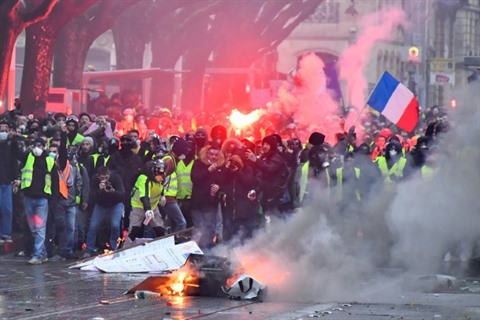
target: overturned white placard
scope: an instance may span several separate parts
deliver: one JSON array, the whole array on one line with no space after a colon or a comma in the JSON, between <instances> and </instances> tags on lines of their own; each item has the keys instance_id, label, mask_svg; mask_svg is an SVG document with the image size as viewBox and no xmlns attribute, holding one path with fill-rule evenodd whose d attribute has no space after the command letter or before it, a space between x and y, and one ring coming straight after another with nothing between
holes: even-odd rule
<instances>
[{"instance_id":1,"label":"overturned white placard","mask_svg":"<svg viewBox=\"0 0 480 320\"><path fill-rule=\"evenodd\" d=\"M109 273L126 273L149 272L159 272L172 270L176 270L185 263L190 254L204 254L195 242L191 241L175 245L174 236L150 242L134 247L116 252L112 254L97 257L92 261L88 261L78 265L72 266L78 268L92 270L91 265L101 271Z\"/></svg>"},{"instance_id":2,"label":"overturned white placard","mask_svg":"<svg viewBox=\"0 0 480 320\"><path fill-rule=\"evenodd\" d=\"M228 295L233 298L237 299L248 300L258 298L262 294L262 290L266 290L266 286L262 284L253 278L249 276L244 274L245 275L240 275L230 287L222 287L222 290Z\"/></svg>"}]
</instances>

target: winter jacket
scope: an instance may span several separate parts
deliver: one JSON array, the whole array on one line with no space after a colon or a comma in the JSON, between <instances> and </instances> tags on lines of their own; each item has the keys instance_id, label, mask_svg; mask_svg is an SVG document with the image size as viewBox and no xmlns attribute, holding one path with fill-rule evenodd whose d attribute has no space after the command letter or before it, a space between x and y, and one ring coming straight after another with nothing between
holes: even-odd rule
<instances>
[{"instance_id":1,"label":"winter jacket","mask_svg":"<svg viewBox=\"0 0 480 320\"><path fill-rule=\"evenodd\" d=\"M273 150L256 161L255 164L256 169L261 173L261 187L262 195L261 204L266 208L270 208L278 205L281 197L284 193L287 187L289 175L289 171L285 159L275 150Z\"/></svg>"},{"instance_id":2,"label":"winter jacket","mask_svg":"<svg viewBox=\"0 0 480 320\"><path fill-rule=\"evenodd\" d=\"M0 142L0 184L10 184L14 180L18 179L19 172L18 163L13 154L11 146L11 141L8 140Z\"/></svg>"},{"instance_id":3,"label":"winter jacket","mask_svg":"<svg viewBox=\"0 0 480 320\"><path fill-rule=\"evenodd\" d=\"M99 184L100 182L97 176L95 175L92 177L90 187L90 204L97 205L106 208L111 208L116 205L123 202L125 195L125 191L121 177L116 173L111 171L109 179L107 184L111 184L111 186L116 190L112 192L108 192L99 188Z\"/></svg>"},{"instance_id":4,"label":"winter jacket","mask_svg":"<svg viewBox=\"0 0 480 320\"><path fill-rule=\"evenodd\" d=\"M208 147L205 147L200 150L198 159L194 162L191 173L192 187L191 207L200 209L203 208L214 207L218 205L218 197L220 192L213 196L210 193L211 185L216 184L221 187L225 180L225 171L224 164L225 160L223 154L219 153L218 167L216 171L210 173L208 169L210 165L208 162L206 153Z\"/></svg>"},{"instance_id":5,"label":"winter jacket","mask_svg":"<svg viewBox=\"0 0 480 320\"><path fill-rule=\"evenodd\" d=\"M226 170L225 178L225 182L221 190L225 195L225 200L223 208L223 214L228 216L232 221L248 219L256 219L258 215L259 204L257 200L250 200L247 196L251 190L254 190L258 196L260 192L260 182L254 172L253 168L249 166L245 166L237 172L231 172L230 170Z\"/></svg>"}]
</instances>

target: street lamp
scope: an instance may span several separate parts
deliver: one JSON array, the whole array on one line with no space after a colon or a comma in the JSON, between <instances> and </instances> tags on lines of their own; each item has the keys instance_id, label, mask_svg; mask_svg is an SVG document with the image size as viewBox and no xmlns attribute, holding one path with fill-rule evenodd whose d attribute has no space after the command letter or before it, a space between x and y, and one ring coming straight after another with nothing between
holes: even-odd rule
<instances>
[{"instance_id":1,"label":"street lamp","mask_svg":"<svg viewBox=\"0 0 480 320\"><path fill-rule=\"evenodd\" d=\"M406 70L408 74L408 87L410 90L414 95L415 96L417 95L416 90L416 83L414 77L414 76L416 72L416 65L413 61L409 61L406 66Z\"/></svg>"}]
</instances>

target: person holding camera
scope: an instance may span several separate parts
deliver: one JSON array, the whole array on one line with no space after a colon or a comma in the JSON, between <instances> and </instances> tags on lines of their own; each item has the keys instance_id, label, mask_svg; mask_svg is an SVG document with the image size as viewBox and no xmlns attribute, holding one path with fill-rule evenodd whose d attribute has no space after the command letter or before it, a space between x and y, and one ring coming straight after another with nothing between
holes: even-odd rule
<instances>
[{"instance_id":1,"label":"person holding camera","mask_svg":"<svg viewBox=\"0 0 480 320\"><path fill-rule=\"evenodd\" d=\"M165 231L163 221L158 208L163 192L163 183L165 175L165 165L162 160L157 159L148 162L142 167L135 183L132 193L131 202L132 210L130 214L130 224L128 239L126 240L130 242L143 237L143 229L142 225L151 225L156 237L165 236Z\"/></svg>"},{"instance_id":2,"label":"person holding camera","mask_svg":"<svg viewBox=\"0 0 480 320\"><path fill-rule=\"evenodd\" d=\"M109 219L111 226L110 230L109 245L111 250L117 250L117 241L120 236L120 224L124 209L123 201L125 196L125 190L122 180L118 174L110 170L106 167L101 167L97 169L97 174L93 176L91 180L90 197L90 205L93 205L93 211L87 235L87 250L83 257L88 257L94 254L97 232L101 223L105 219Z\"/></svg>"}]
</instances>

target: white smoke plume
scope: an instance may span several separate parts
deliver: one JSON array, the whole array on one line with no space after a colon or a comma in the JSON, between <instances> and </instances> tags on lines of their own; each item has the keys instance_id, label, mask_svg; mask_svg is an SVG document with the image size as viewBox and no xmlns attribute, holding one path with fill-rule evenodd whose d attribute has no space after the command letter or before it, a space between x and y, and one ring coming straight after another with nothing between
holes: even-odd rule
<instances>
[{"instance_id":1,"label":"white smoke plume","mask_svg":"<svg viewBox=\"0 0 480 320\"><path fill-rule=\"evenodd\" d=\"M470 257L480 237L480 145L480 93L471 86L457 93L458 108L449 114L450 130L440 138L439 143L442 153L439 164L439 169L431 182L423 181L418 172L407 181L400 183L394 192L373 190L369 201L360 206L353 206L341 214L328 193L319 187L314 201L286 220L273 220L271 233L260 231L255 238L243 245L217 248L215 254L235 256L244 264L246 273L267 284L270 289L271 299L294 299L304 301L346 301L387 290L389 295L400 294L392 291L402 278L391 279L365 286L365 282L377 277L380 268L397 268L407 274L439 273L443 271L445 253L452 252L461 257ZM358 236L359 225L363 230L363 236Z\"/></svg>"},{"instance_id":2,"label":"white smoke plume","mask_svg":"<svg viewBox=\"0 0 480 320\"><path fill-rule=\"evenodd\" d=\"M361 31L356 42L345 50L340 57L338 63L340 79L346 81L347 85L347 95L349 104L355 108L360 109L365 105L366 99L366 92L368 88L368 83L364 73L368 63L372 58L372 53L376 43L393 39L395 34L395 28L399 26L406 26L406 21L405 12L398 8L393 8L387 11L383 11L364 16L359 23L358 26Z\"/></svg>"},{"instance_id":3,"label":"white smoke plume","mask_svg":"<svg viewBox=\"0 0 480 320\"><path fill-rule=\"evenodd\" d=\"M283 106L285 112L293 115L295 120L304 125L309 125L312 130L318 130L326 135L328 142L333 143L333 138L339 129L338 122L338 116L340 111L340 107L338 102L332 98L332 94L327 87L327 79L324 71L325 63L314 53L308 53L303 56L299 63L299 68L295 77L300 84L291 92L289 86L283 86L279 88L278 97Z\"/></svg>"}]
</instances>

